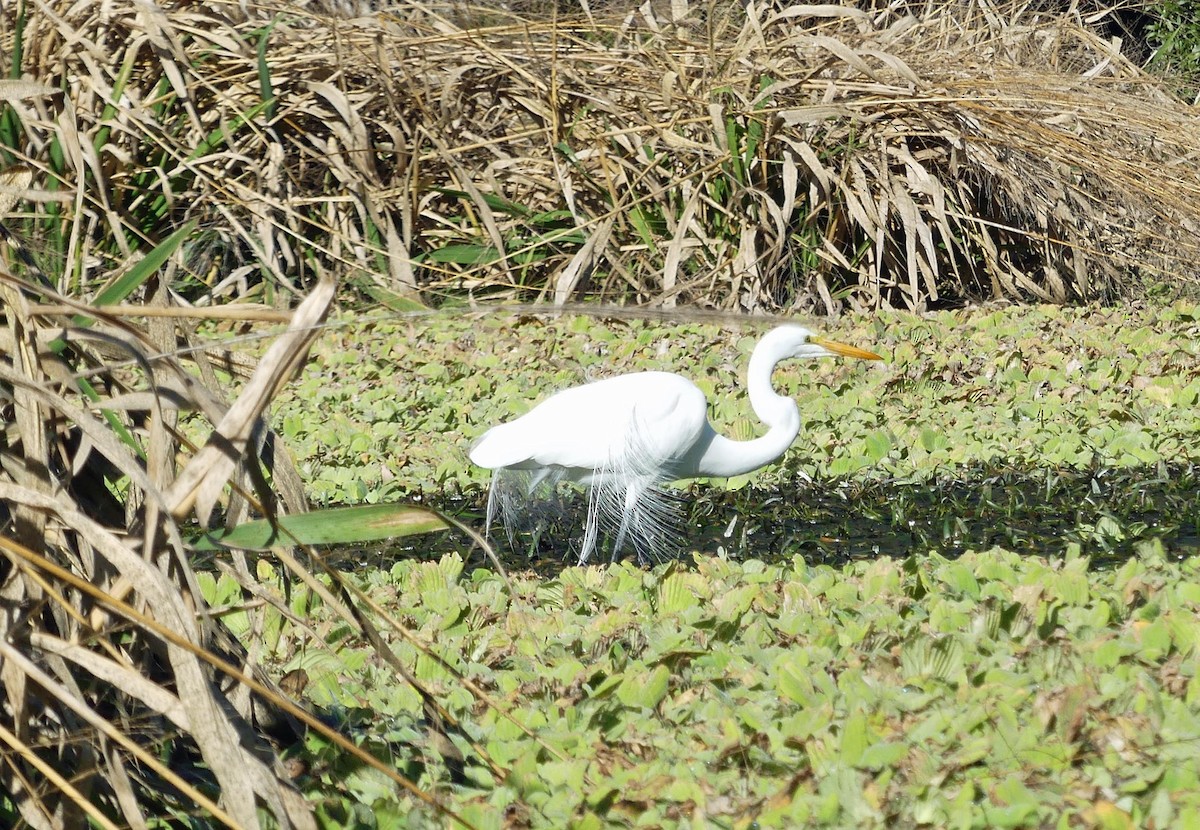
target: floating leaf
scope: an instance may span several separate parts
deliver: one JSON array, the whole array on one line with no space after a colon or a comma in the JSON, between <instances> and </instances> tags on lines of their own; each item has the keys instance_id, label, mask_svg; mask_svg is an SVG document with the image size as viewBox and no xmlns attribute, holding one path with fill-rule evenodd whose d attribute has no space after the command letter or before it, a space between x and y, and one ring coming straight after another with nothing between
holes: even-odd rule
<instances>
[{"instance_id":1,"label":"floating leaf","mask_svg":"<svg viewBox=\"0 0 1200 830\"><path fill-rule=\"evenodd\" d=\"M665 665L657 665L644 680L641 701L642 705L651 708L656 707L666 694L669 687L670 673Z\"/></svg>"},{"instance_id":2,"label":"floating leaf","mask_svg":"<svg viewBox=\"0 0 1200 830\"><path fill-rule=\"evenodd\" d=\"M973 599L978 599L980 594L979 584L970 567L964 562L960 560L947 563L943 571L943 579L946 585L958 593Z\"/></svg>"},{"instance_id":3,"label":"floating leaf","mask_svg":"<svg viewBox=\"0 0 1200 830\"><path fill-rule=\"evenodd\" d=\"M865 444L868 457L875 462L881 461L887 457L892 448L892 441L890 436L885 430L877 430L868 434L865 439Z\"/></svg>"},{"instance_id":4,"label":"floating leaf","mask_svg":"<svg viewBox=\"0 0 1200 830\"><path fill-rule=\"evenodd\" d=\"M910 749L904 742L891 742L883 741L871 745L862 752L857 765L863 769L879 770L896 764L908 755Z\"/></svg>"},{"instance_id":5,"label":"floating leaf","mask_svg":"<svg viewBox=\"0 0 1200 830\"><path fill-rule=\"evenodd\" d=\"M807 704L815 692L809 674L809 668L786 657L776 663L773 673L779 694L795 703L802 704Z\"/></svg>"},{"instance_id":6,"label":"floating leaf","mask_svg":"<svg viewBox=\"0 0 1200 830\"><path fill-rule=\"evenodd\" d=\"M691 575L681 572L675 572L667 576L659 585L658 610L660 614L676 614L694 607L698 605L699 601L695 590L691 584L692 580Z\"/></svg>"},{"instance_id":7,"label":"floating leaf","mask_svg":"<svg viewBox=\"0 0 1200 830\"><path fill-rule=\"evenodd\" d=\"M858 765L868 745L869 737L866 716L861 712L855 712L845 721L840 738L840 744L841 760L846 764L852 766Z\"/></svg>"}]
</instances>

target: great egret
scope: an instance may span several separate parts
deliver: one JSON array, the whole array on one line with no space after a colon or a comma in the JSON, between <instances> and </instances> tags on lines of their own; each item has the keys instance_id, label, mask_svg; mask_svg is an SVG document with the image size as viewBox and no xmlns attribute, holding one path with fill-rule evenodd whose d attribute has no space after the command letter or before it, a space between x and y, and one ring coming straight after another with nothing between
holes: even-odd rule
<instances>
[{"instance_id":1,"label":"great egret","mask_svg":"<svg viewBox=\"0 0 1200 830\"><path fill-rule=\"evenodd\" d=\"M666 482L700 476L732 477L758 469L781 457L798 435L802 421L796 401L775 392L770 381L775 366L784 359L840 356L873 360L882 359L872 352L820 338L799 325L783 325L767 333L755 347L749 362L747 385L752 410L769 428L764 436L748 441L730 440L716 433L707 420L707 403L702 390L681 375L655 371L626 374L557 392L523 416L487 430L473 445L469 457L476 465L494 470L486 517L489 530L499 509L510 536L526 500L540 484L571 480L588 487L588 512L579 561L584 564L594 551L600 527L615 534L613 561L629 537L642 563L661 553L662 529L672 523L674 498L660 488Z\"/></svg>"}]
</instances>

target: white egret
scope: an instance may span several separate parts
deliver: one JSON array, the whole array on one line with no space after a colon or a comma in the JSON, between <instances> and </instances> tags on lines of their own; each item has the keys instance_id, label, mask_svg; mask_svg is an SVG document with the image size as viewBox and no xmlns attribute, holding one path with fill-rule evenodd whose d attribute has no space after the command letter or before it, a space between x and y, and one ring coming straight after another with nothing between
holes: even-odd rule
<instances>
[{"instance_id":1,"label":"white egret","mask_svg":"<svg viewBox=\"0 0 1200 830\"><path fill-rule=\"evenodd\" d=\"M752 410L769 427L766 435L747 441L730 440L716 433L707 420L707 402L701 389L681 375L655 371L626 374L557 392L523 416L487 430L473 445L469 457L476 465L495 470L486 513L489 531L498 509L511 536L526 500L540 484L575 481L588 488L588 511L579 561L585 563L595 549L600 528L615 534L613 561L628 537L643 563L661 552L661 535L674 517L673 498L660 488L666 482L701 476L729 477L756 470L780 458L797 437L802 422L796 401L775 392L770 381L775 366L784 359L840 356L872 360L882 359L872 352L820 338L799 325L783 325L767 333L755 347L749 362L747 385Z\"/></svg>"}]
</instances>

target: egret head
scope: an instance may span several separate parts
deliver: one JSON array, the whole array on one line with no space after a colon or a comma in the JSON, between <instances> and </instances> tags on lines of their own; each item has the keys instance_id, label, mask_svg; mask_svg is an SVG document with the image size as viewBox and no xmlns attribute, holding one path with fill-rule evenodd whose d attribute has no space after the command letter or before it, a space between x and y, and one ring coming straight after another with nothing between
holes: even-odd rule
<instances>
[{"instance_id":1,"label":"egret head","mask_svg":"<svg viewBox=\"0 0 1200 830\"><path fill-rule=\"evenodd\" d=\"M838 356L872 360L882 359L879 355L859 348L823 338L803 326L788 324L774 329L763 338L760 344L766 351L774 353L779 359L792 358L812 358Z\"/></svg>"}]
</instances>

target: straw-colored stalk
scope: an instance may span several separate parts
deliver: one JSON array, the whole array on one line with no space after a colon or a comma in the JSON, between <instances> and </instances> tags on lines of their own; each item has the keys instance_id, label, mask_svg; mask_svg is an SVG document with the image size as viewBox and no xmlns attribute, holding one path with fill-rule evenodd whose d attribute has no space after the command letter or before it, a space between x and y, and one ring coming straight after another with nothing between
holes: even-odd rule
<instances>
[{"instance_id":1,"label":"straw-colored stalk","mask_svg":"<svg viewBox=\"0 0 1200 830\"><path fill-rule=\"evenodd\" d=\"M193 301L264 289L300 290L321 266L361 288L382 287L429 303L454 294L566 303L588 297L665 305L686 302L722 308L832 311L888 304L917 309L993 298L1061 302L1111 298L1140 290L1146 279L1193 277L1200 189L1197 117L1074 17L982 2L914 5L872 12L839 5L648 4L631 10L593 3L571 17L526 17L492 8L402 2L361 18L322 14L341 5L76 3L59 1L30 5L23 40L26 78L64 91L56 98L19 102L15 141L59 206L42 244L73 264L82 288L89 282L86 257L119 257L130 234L156 237L191 217L205 230L189 248ZM9 19L0 44L10 50L16 38Z\"/></svg>"}]
</instances>

